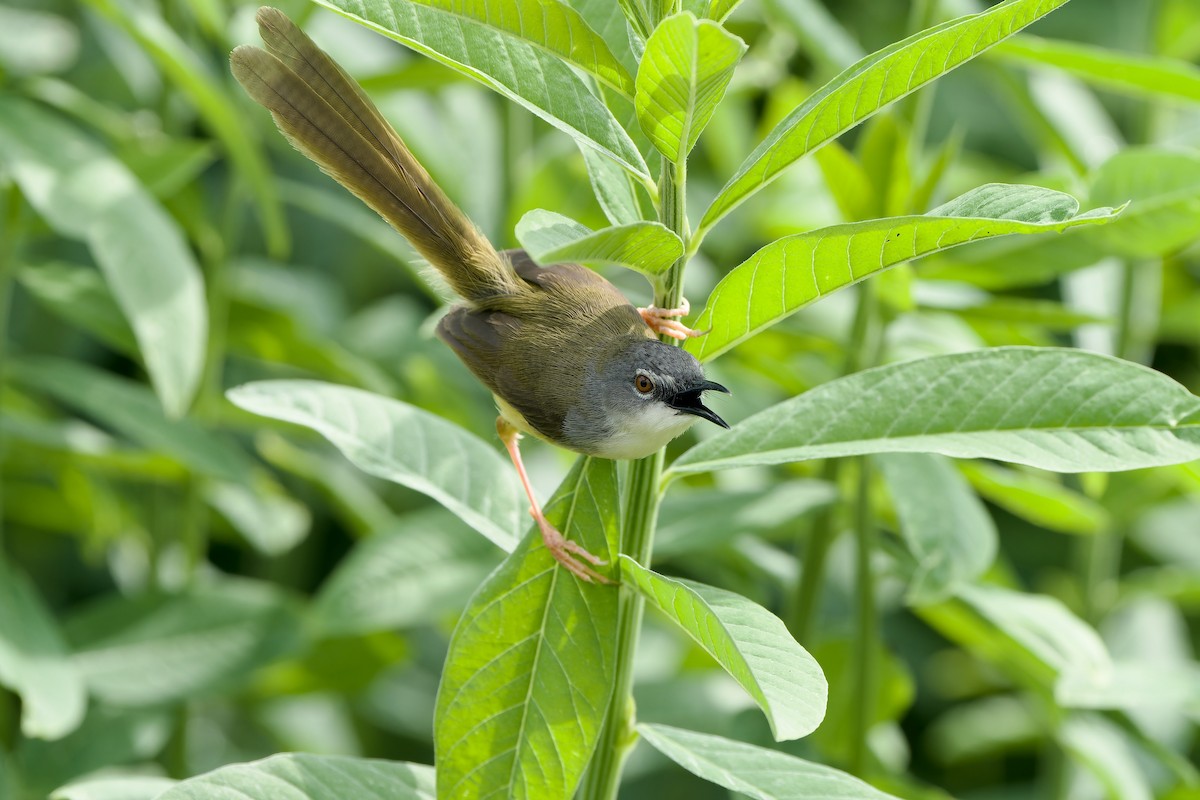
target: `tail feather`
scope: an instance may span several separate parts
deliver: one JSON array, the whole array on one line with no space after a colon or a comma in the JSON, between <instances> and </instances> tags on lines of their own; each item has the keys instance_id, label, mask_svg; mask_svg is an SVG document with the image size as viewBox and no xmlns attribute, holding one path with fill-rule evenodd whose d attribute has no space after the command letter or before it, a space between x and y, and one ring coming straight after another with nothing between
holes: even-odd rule
<instances>
[{"instance_id":1,"label":"tail feather","mask_svg":"<svg viewBox=\"0 0 1200 800\"><path fill-rule=\"evenodd\" d=\"M257 16L266 51L248 46L237 47L231 56L232 72L250 96L271 112L279 128L298 149L400 231L465 300L477 301L522 291L522 282L487 240L436 185L359 86L336 63L279 10L263 7Z\"/></svg>"}]
</instances>

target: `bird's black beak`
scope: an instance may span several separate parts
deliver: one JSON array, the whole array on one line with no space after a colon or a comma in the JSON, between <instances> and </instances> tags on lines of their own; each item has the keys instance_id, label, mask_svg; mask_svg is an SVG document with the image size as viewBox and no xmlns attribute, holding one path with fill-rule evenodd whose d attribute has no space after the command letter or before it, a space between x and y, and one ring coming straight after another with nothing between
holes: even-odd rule
<instances>
[{"instance_id":1,"label":"bird's black beak","mask_svg":"<svg viewBox=\"0 0 1200 800\"><path fill-rule=\"evenodd\" d=\"M691 414L702 418L727 429L730 427L721 417L702 403L701 396L704 391L717 391L728 394L729 390L721 384L706 380L697 386L677 393L671 400L668 405L681 413Z\"/></svg>"}]
</instances>

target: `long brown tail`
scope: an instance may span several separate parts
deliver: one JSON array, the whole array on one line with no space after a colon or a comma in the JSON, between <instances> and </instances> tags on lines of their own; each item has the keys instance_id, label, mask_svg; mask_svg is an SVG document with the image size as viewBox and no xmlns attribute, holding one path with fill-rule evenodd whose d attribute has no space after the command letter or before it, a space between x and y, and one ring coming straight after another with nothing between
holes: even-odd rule
<instances>
[{"instance_id":1,"label":"long brown tail","mask_svg":"<svg viewBox=\"0 0 1200 800\"><path fill-rule=\"evenodd\" d=\"M437 186L367 96L345 71L278 9L262 7L256 15L266 51L250 46L238 46L231 55L232 72L250 96L270 111L279 129L298 149L400 231L465 300L477 301L522 291L523 284L489 242Z\"/></svg>"}]
</instances>

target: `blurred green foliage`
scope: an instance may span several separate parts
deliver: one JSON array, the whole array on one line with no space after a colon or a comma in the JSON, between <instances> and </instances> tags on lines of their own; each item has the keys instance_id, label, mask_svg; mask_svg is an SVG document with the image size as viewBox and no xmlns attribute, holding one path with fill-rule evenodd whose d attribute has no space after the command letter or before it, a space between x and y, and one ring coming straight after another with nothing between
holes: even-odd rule
<instances>
[{"instance_id":1,"label":"blurred green foliage","mask_svg":"<svg viewBox=\"0 0 1200 800\"><path fill-rule=\"evenodd\" d=\"M436 693L457 617L505 553L419 490L361 472L313 432L254 416L227 402L225 390L253 379L317 379L394 397L493 442L491 397L430 332L444 303L441 288L397 234L296 154L230 78L230 48L256 39L253 4L232 0L2 0L0 25L0 798L155 798L177 779L284 751L432 763ZM831 685L826 721L808 738L779 744L753 698L659 611L648 613L635 675L639 720L720 735L847 770L905 799L1199 798L1200 462L1119 472L1059 475L1029 466L895 454L834 469L813 460L680 477L662 504L654 569L741 593L788 621ZM1150 366L1197 394L1200 381L1200 5L1196 0L1075 0L1031 29L877 116L791 168L712 228L690 264L684 289L698 311L717 281L773 239L843 222L924 213L985 183L1018 183L1071 193L1086 209L1132 203L1113 224L982 242L898 266L872 280L870 330L856 328L863 292L838 291L763 330L708 367L734 394L719 411L733 423L861 367L1010 345L1077 347ZM515 230L558 224L543 208L595 230L649 216L651 198L639 188L595 199L614 168L538 117L439 64L304 0L277 3L361 81L422 162L498 247L518 246ZM749 46L687 163L692 225L753 148L816 88L862 56L980 5L969 0L894 2L745 1L723 25ZM872 682L855 684L857 514L878 520ZM730 795L641 746L629 760L621 798L718 798ZM574 457L536 443L525 454L541 497L551 497ZM651 300L650 286L598 242L581 249L639 305ZM588 19L635 72L617 4L579 2ZM653 725L645 734L661 751L733 747ZM373 765L384 778L430 792L432 775L415 766ZM829 547L822 580L809 579L815 539ZM268 761L278 775L342 762ZM644 108L610 96L631 131ZM645 590L693 597L656 575ZM710 433L698 430L669 448L673 458ZM724 755L753 767L760 756L741 750ZM206 797L188 782L166 796ZM511 546L515 522L490 537ZM965 549L937 564L948 541ZM922 514L943 501L952 514Z\"/></svg>"}]
</instances>

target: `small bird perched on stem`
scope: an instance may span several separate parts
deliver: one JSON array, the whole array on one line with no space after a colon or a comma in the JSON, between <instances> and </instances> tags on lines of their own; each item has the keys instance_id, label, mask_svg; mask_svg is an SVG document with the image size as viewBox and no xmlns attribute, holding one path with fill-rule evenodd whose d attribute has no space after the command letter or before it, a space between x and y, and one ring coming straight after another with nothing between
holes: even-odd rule
<instances>
[{"instance_id":1,"label":"small bird perched on stem","mask_svg":"<svg viewBox=\"0 0 1200 800\"><path fill-rule=\"evenodd\" d=\"M729 391L706 378L698 361L689 353L660 341L655 332L678 339L698 334L677 321L688 309L636 309L613 285L593 271L575 263L538 267L523 250L498 252L432 180L368 97L340 66L279 10L263 7L256 16L266 50L241 45L230 55L233 74L251 97L271 112L278 127L295 147L399 230L463 300L437 324L438 335L494 395L500 414L496 426L518 472L546 546L557 561L581 579L609 582L591 567L606 563L562 535L542 515L517 449L521 432L579 453L611 459L636 459L652 454L700 418L728 427L702 400L703 391Z\"/></svg>"}]
</instances>

